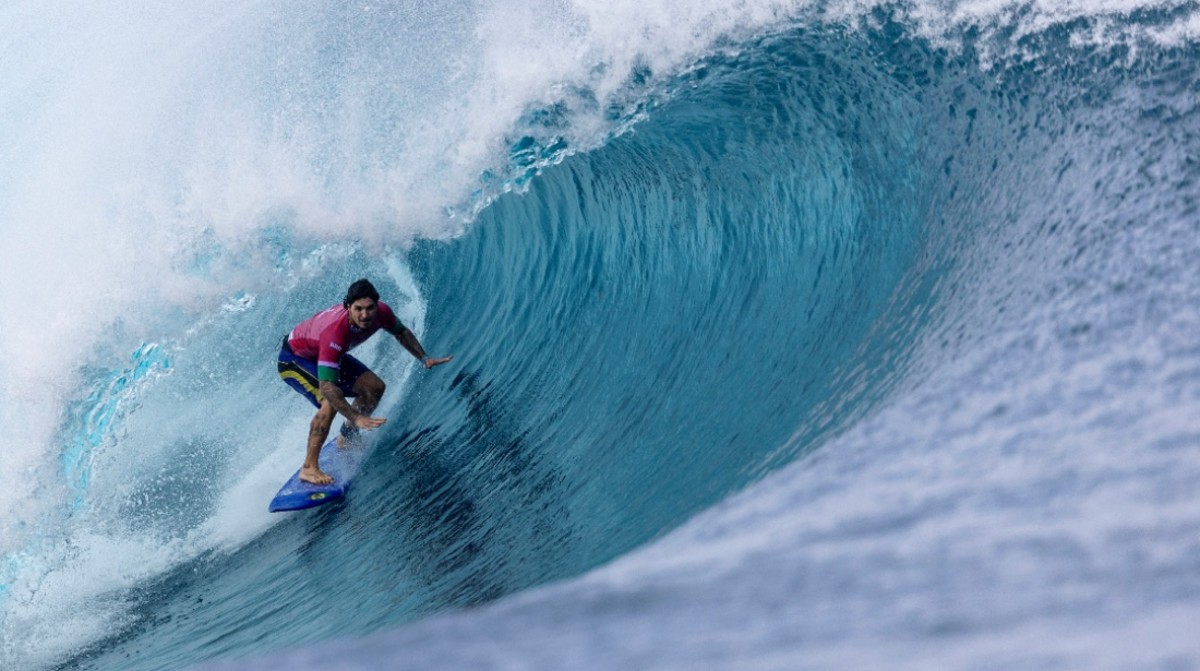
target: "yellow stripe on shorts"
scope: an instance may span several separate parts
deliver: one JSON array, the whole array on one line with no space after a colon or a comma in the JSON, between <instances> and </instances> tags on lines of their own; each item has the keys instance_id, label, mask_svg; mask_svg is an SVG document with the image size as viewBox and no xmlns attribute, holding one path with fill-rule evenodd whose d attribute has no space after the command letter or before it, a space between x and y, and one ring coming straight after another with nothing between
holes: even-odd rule
<instances>
[{"instance_id":1,"label":"yellow stripe on shorts","mask_svg":"<svg viewBox=\"0 0 1200 671\"><path fill-rule=\"evenodd\" d=\"M314 387L306 376L294 371L284 371L279 373L280 377L286 380L293 379L299 382L308 392L312 394L319 404L323 402L323 397L318 388Z\"/></svg>"}]
</instances>

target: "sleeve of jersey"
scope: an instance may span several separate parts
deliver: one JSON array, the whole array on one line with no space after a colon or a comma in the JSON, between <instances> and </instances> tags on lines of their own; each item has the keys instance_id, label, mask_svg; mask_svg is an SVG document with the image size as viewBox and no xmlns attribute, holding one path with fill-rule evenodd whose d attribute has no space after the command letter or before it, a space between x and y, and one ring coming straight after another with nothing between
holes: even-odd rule
<instances>
[{"instance_id":1,"label":"sleeve of jersey","mask_svg":"<svg viewBox=\"0 0 1200 671\"><path fill-rule=\"evenodd\" d=\"M393 311L387 304L380 302L379 307L379 322L383 329L394 335L398 335L402 328L402 324Z\"/></svg>"},{"instance_id":2,"label":"sleeve of jersey","mask_svg":"<svg viewBox=\"0 0 1200 671\"><path fill-rule=\"evenodd\" d=\"M318 380L336 382L340 371L340 363L343 352L342 344L331 338L322 337L319 350L317 371L318 375Z\"/></svg>"}]
</instances>

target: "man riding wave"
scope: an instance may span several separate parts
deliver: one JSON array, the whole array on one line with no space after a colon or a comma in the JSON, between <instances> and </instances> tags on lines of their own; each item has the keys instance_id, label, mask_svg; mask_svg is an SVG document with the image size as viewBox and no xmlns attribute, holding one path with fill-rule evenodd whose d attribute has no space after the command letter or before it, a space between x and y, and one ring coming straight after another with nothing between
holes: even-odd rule
<instances>
[{"instance_id":1,"label":"man riding wave","mask_svg":"<svg viewBox=\"0 0 1200 671\"><path fill-rule=\"evenodd\" d=\"M318 408L310 426L305 460L299 475L301 480L315 484L329 484L334 479L319 469L319 453L328 436L335 416L341 414L345 419L338 441L339 448L355 437L361 429L371 430L384 425L386 418L371 416L386 388L385 383L363 363L347 353L381 330L385 330L428 369L450 361L453 357L429 358L413 332L402 324L388 305L380 300L375 287L365 278L351 284L342 302L318 313L297 325L283 341L278 359L279 374L284 381Z\"/></svg>"}]
</instances>

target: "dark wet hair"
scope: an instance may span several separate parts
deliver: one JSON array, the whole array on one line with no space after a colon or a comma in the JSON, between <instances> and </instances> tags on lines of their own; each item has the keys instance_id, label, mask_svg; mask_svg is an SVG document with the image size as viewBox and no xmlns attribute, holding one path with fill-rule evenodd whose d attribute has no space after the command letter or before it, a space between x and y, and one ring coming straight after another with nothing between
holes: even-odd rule
<instances>
[{"instance_id":1,"label":"dark wet hair","mask_svg":"<svg viewBox=\"0 0 1200 671\"><path fill-rule=\"evenodd\" d=\"M352 283L347 291L343 301L343 306L348 309L351 304L360 299L365 298L370 298L377 303L380 297L378 292L369 280L363 278Z\"/></svg>"}]
</instances>

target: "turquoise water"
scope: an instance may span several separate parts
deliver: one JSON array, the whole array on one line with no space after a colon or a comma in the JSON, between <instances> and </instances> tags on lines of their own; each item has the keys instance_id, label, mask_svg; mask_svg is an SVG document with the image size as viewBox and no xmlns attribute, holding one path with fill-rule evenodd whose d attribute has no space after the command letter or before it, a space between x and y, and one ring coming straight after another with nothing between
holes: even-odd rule
<instances>
[{"instance_id":1,"label":"turquoise water","mask_svg":"<svg viewBox=\"0 0 1200 671\"><path fill-rule=\"evenodd\" d=\"M331 658L361 668L1197 668L1200 654L1184 623L1197 619L1198 384L1197 89L1194 3L1133 4L1111 14L1041 3L1010 12L920 5L703 7L554 5L533 33L519 7L488 4L339 7L262 4L167 13L113 4L82 13L9 9L19 61L0 82L24 103L8 111L3 224L22 255L48 230L77 234L46 270L21 263L5 273L5 301L63 287L44 342L14 319L0 324L6 358L26 353L5 390L9 408L55 428L5 448L6 487L36 504L10 510L0 567L0 659L6 667L108 669L325 667ZM330 304L359 276L369 276L433 355L454 354L453 363L425 372L390 342L371 343L361 354L390 384L373 450L346 502L298 514L267 515L268 498L299 464L309 410L274 377L274 346L293 323ZM65 381L28 394L17 384L49 372ZM65 34L39 62L30 46L49 33ZM65 194L53 205L37 197L48 186Z\"/></svg>"}]
</instances>

